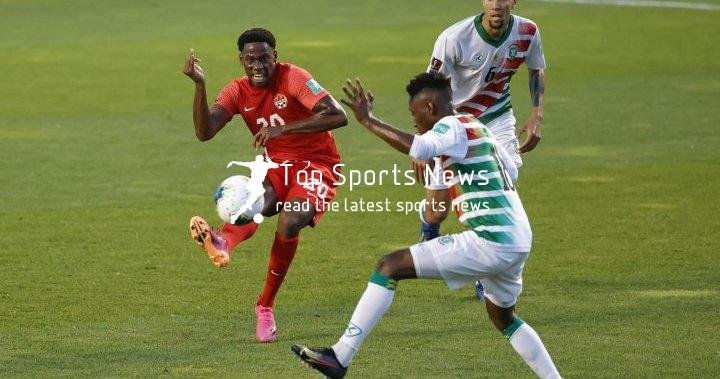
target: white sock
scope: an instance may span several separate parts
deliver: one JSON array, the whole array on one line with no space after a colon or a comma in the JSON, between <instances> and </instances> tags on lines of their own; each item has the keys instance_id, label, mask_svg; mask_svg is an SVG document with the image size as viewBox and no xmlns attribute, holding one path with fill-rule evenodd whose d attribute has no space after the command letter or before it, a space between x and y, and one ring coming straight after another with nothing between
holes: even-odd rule
<instances>
[{"instance_id":1,"label":"white sock","mask_svg":"<svg viewBox=\"0 0 720 379\"><path fill-rule=\"evenodd\" d=\"M390 279L391 283L383 286L371 281L364 292L359 301L352 316L348 327L343 335L336 344L332 347L339 361L344 367L348 367L352 359L363 342L372 330L379 320L389 308L394 296L395 292L387 287L394 288L394 280Z\"/></svg>"},{"instance_id":2,"label":"white sock","mask_svg":"<svg viewBox=\"0 0 720 379\"><path fill-rule=\"evenodd\" d=\"M543 343L535 330L526 323L519 321L523 323L508 337L509 341L512 346L539 378L545 379L548 378L562 378L556 368Z\"/></svg>"},{"instance_id":3,"label":"white sock","mask_svg":"<svg viewBox=\"0 0 720 379\"><path fill-rule=\"evenodd\" d=\"M343 367L348 367L353 358L358 350L347 345L341 341L339 341L331 347L335 353L336 357Z\"/></svg>"}]
</instances>

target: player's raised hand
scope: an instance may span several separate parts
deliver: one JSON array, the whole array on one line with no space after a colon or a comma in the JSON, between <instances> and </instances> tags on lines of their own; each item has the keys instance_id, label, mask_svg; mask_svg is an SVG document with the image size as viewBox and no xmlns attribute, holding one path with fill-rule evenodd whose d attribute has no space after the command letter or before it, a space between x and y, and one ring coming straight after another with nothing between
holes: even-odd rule
<instances>
[{"instance_id":1,"label":"player's raised hand","mask_svg":"<svg viewBox=\"0 0 720 379\"><path fill-rule=\"evenodd\" d=\"M342 89L347 97L347 99L340 99L340 101L352 110L357 120L362 123L372 117L372 113L374 97L370 91L366 91L358 78L355 78L354 82L348 78Z\"/></svg>"},{"instance_id":2,"label":"player's raised hand","mask_svg":"<svg viewBox=\"0 0 720 379\"><path fill-rule=\"evenodd\" d=\"M519 153L525 153L530 151L534 149L540 141L542 137L541 126L541 120L536 117L531 117L529 121L524 124L518 135L519 140L523 134L527 134L525 140L519 149Z\"/></svg>"},{"instance_id":3,"label":"player's raised hand","mask_svg":"<svg viewBox=\"0 0 720 379\"><path fill-rule=\"evenodd\" d=\"M269 126L267 127L262 127L258 133L254 135L254 139L253 144L254 148L258 148L265 147L269 140L283 133L281 127L275 127Z\"/></svg>"},{"instance_id":4,"label":"player's raised hand","mask_svg":"<svg viewBox=\"0 0 720 379\"><path fill-rule=\"evenodd\" d=\"M425 160L413 158L412 163L413 170L416 178L421 185L426 185L426 172L429 166L430 170L434 169L434 160Z\"/></svg>"},{"instance_id":5,"label":"player's raised hand","mask_svg":"<svg viewBox=\"0 0 720 379\"><path fill-rule=\"evenodd\" d=\"M201 60L195 57L194 49L191 49L190 52L186 58L185 63L183 69L183 73L192 79L194 82L199 84L204 83L205 79L204 71L198 64Z\"/></svg>"}]
</instances>

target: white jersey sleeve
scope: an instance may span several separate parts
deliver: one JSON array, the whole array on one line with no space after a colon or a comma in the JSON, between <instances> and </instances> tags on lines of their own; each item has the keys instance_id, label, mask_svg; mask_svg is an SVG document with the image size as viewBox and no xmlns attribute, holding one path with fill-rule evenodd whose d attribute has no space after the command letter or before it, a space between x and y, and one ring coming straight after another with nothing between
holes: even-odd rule
<instances>
[{"instance_id":1,"label":"white jersey sleeve","mask_svg":"<svg viewBox=\"0 0 720 379\"><path fill-rule=\"evenodd\" d=\"M443 32L438 37L435 43L431 59L427 71L436 71L441 73L448 77L452 77L454 66L457 54L456 49L451 40L450 40L445 32Z\"/></svg>"},{"instance_id":2,"label":"white jersey sleeve","mask_svg":"<svg viewBox=\"0 0 720 379\"><path fill-rule=\"evenodd\" d=\"M414 158L426 160L438 156L443 155L460 159L464 158L467 152L467 146L468 142L467 135L462 124L454 116L447 116L438 121L431 130L421 135L414 137L409 154Z\"/></svg>"},{"instance_id":3,"label":"white jersey sleeve","mask_svg":"<svg viewBox=\"0 0 720 379\"><path fill-rule=\"evenodd\" d=\"M535 70L546 69L546 64L543 51L541 38L539 29L538 28L531 41L527 54L526 60L525 62L528 68L528 69Z\"/></svg>"}]
</instances>

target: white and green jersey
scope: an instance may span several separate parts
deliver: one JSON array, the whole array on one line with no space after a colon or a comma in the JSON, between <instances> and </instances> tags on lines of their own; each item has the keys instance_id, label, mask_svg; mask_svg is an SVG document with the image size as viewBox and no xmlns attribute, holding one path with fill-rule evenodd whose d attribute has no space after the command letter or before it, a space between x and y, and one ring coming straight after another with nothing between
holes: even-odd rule
<instances>
[{"instance_id":1,"label":"white and green jersey","mask_svg":"<svg viewBox=\"0 0 720 379\"><path fill-rule=\"evenodd\" d=\"M447 178L452 178L443 186L449 189L453 208L462 224L467 228L474 231L478 237L495 246L499 251L514 252L530 252L532 234L528 219L513 182L517 175L517 170L509 157L500 144L495 141L490 130L477 119L469 115L462 114L444 117L435 124L432 130L414 138L410 151L412 157L425 160L439 156Z\"/></svg>"},{"instance_id":2,"label":"white and green jersey","mask_svg":"<svg viewBox=\"0 0 720 379\"><path fill-rule=\"evenodd\" d=\"M454 108L459 112L472 114L486 124L511 109L510 80L524 61L530 69L542 69L546 67L539 30L533 21L511 14L509 27L505 33L497 40L491 38L481 24L482 14L462 20L442 32L436 41L428 71L435 70L451 78Z\"/></svg>"}]
</instances>

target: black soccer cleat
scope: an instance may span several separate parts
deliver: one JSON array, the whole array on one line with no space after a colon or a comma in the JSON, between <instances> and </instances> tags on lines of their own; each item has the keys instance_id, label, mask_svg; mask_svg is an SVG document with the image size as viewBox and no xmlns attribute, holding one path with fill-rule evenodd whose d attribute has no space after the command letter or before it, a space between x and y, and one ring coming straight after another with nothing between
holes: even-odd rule
<instances>
[{"instance_id":1,"label":"black soccer cleat","mask_svg":"<svg viewBox=\"0 0 720 379\"><path fill-rule=\"evenodd\" d=\"M340 379L344 377L347 371L347 368L343 367L338 360L334 352L331 348L310 348L297 344L293 344L291 348L294 353L307 365L323 374L330 379Z\"/></svg>"}]
</instances>

